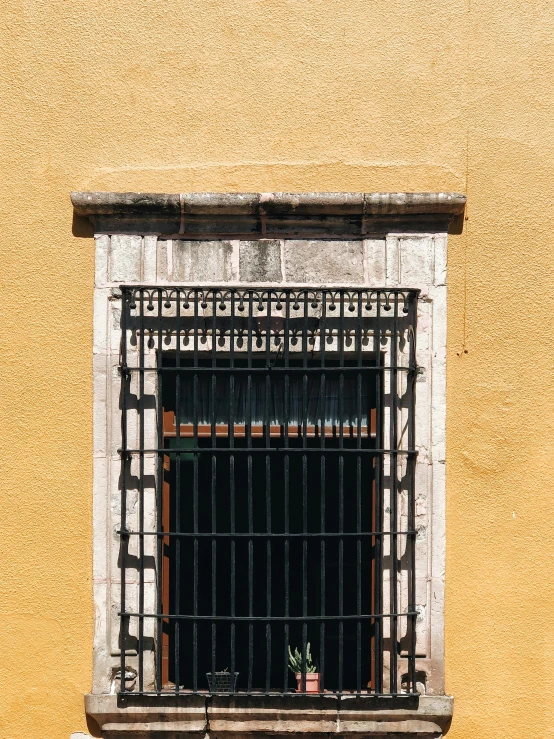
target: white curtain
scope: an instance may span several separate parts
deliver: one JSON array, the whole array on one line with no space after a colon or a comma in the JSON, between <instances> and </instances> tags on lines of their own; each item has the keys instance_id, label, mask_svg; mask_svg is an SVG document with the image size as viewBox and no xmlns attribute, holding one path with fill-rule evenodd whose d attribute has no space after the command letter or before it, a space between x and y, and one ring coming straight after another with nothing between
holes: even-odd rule
<instances>
[{"instance_id":1,"label":"white curtain","mask_svg":"<svg viewBox=\"0 0 554 739\"><path fill-rule=\"evenodd\" d=\"M345 426L357 426L359 414L361 426L367 426L369 409L367 376L363 373L359 381L352 371L343 374L342 397L342 408L340 401L340 385L339 372L327 373L322 387L321 373L309 373L305 388L302 373L295 372L289 373L288 388L288 424L301 424L306 418L308 426L339 425L341 418ZM283 372L270 374L270 387L268 408L266 410L266 374L252 372L250 387L250 408L248 402L248 381L246 372L234 374L233 423L240 424L262 425L268 420L271 425L285 424L285 378ZM212 377L205 372L199 372L198 376L196 400L197 423L211 425L215 403L215 424L228 424L231 418L229 375L216 374L215 393L212 388ZM192 423L194 418L194 378L188 373L181 381L180 423ZM361 403L358 396L358 381L361 386Z\"/></svg>"}]
</instances>

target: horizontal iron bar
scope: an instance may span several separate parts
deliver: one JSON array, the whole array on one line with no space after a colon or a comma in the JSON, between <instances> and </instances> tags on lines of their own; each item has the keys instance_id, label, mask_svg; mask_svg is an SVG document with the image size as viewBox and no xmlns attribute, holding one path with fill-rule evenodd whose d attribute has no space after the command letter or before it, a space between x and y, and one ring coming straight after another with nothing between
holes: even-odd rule
<instances>
[{"instance_id":1,"label":"horizontal iron bar","mask_svg":"<svg viewBox=\"0 0 554 739\"><path fill-rule=\"evenodd\" d=\"M392 693L359 692L346 690L341 691L325 688L325 692L314 693L300 692L296 690L276 692L259 690L223 692L205 690L177 689L173 685L165 690L153 691L121 690L118 694L124 696L142 696L173 697L177 699L191 695L210 696L240 696L287 697L306 697L304 696L327 698L331 699L342 696L349 698L356 696L365 700L386 699L407 699L421 696L416 692Z\"/></svg>"},{"instance_id":2,"label":"horizontal iron bar","mask_svg":"<svg viewBox=\"0 0 554 739\"><path fill-rule=\"evenodd\" d=\"M119 454L133 454L162 453L170 455L213 453L225 453L229 454L242 453L250 454L255 453L278 453L283 454L298 453L341 454L345 453L375 455L405 455L412 457L418 454L418 450L405 450L333 448L283 447L256 448L252 447L209 447L203 448L199 447L187 448L161 448L117 450ZM290 438L303 438L301 433ZM344 438L349 438L345 433ZM336 438L341 438L338 434Z\"/></svg>"},{"instance_id":3,"label":"horizontal iron bar","mask_svg":"<svg viewBox=\"0 0 554 739\"><path fill-rule=\"evenodd\" d=\"M326 366L312 367L285 367L281 366L247 367L193 367L189 366L171 367L146 367L124 366L120 365L121 371L146 372L155 372L159 373L172 372L182 372L195 374L199 373L218 374L235 374L242 373L255 374L260 373L265 375L269 371L273 373L283 373L292 374L296 373L305 374L313 373L326 374L330 372L334 373L357 374L369 371L373 372L396 371L414 372L420 369L416 366L380 366L330 367Z\"/></svg>"},{"instance_id":4,"label":"horizontal iron bar","mask_svg":"<svg viewBox=\"0 0 554 739\"><path fill-rule=\"evenodd\" d=\"M348 620L359 621L371 619L395 618L419 615L417 611L409 611L404 613L370 614L331 616L332 615L316 616L217 616L210 615L208 616L184 614L160 614L133 612L118 613L119 617L127 617L165 619L173 620L178 619L183 620L216 622L233 622L237 621L252 622L289 622L293 621L302 622L313 621L317 622L326 621L343 621Z\"/></svg>"},{"instance_id":5,"label":"horizontal iron bar","mask_svg":"<svg viewBox=\"0 0 554 739\"><path fill-rule=\"evenodd\" d=\"M211 533L207 532L166 532L144 531L125 531L119 530L115 532L122 536L144 536L197 538L261 538L265 539L270 538L320 538L337 537L344 538L348 537L353 538L360 538L378 536L403 535L416 535L418 531L387 531L351 532L345 532L341 533L335 532L301 533L267 533L259 532L255 533L241 532L228 533L218 532Z\"/></svg>"},{"instance_id":6,"label":"horizontal iron bar","mask_svg":"<svg viewBox=\"0 0 554 739\"><path fill-rule=\"evenodd\" d=\"M324 293L328 296L335 294L353 295L357 293L362 294L402 294L418 295L422 292L420 288L406 287L398 287L340 286L331 286L327 287L298 285L292 285L273 287L239 286L225 285L213 283L200 286L194 285L162 285L142 284L138 285L122 284L118 287L124 292L130 294L148 290L156 292L161 295L180 292L195 293L199 295L207 291L212 291L216 293L240 293L257 295L261 294L272 295L278 299L279 295L296 294L302 294L311 295Z\"/></svg>"}]
</instances>

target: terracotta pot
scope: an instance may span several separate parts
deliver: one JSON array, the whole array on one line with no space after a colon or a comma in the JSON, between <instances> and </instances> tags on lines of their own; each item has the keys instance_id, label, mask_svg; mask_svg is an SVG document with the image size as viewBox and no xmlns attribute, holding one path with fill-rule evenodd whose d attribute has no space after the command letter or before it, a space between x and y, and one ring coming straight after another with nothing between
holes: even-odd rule
<instances>
[{"instance_id":1,"label":"terracotta pot","mask_svg":"<svg viewBox=\"0 0 554 739\"><path fill-rule=\"evenodd\" d=\"M320 673L305 673L305 693L320 693ZM303 687L302 683L303 673L296 673L297 688L297 692L303 692Z\"/></svg>"}]
</instances>

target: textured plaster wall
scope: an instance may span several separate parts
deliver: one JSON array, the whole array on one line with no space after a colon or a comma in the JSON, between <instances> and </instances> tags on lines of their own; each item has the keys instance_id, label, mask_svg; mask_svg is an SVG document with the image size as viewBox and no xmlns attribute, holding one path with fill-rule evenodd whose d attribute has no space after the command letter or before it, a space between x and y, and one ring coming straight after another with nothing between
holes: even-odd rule
<instances>
[{"instance_id":1,"label":"textured plaster wall","mask_svg":"<svg viewBox=\"0 0 554 739\"><path fill-rule=\"evenodd\" d=\"M550 302L553 285L554 88L552 84L554 8L547 0L417 0L122 0L4 0L1 17L0 277L2 281L0 444L0 538L2 553L0 589L0 735L8 739L67 739L71 732L87 731L82 695L90 689L93 616L91 589L91 324L94 246L85 222L73 224L68 192L73 189L174 191L201 190L452 190L468 192L469 204L464 232L449 239L450 274L448 378L448 537L446 639L447 690L457 696L451 739L550 738L554 732L554 705L549 698L554 657L552 440L554 423L553 334Z\"/></svg>"}]
</instances>

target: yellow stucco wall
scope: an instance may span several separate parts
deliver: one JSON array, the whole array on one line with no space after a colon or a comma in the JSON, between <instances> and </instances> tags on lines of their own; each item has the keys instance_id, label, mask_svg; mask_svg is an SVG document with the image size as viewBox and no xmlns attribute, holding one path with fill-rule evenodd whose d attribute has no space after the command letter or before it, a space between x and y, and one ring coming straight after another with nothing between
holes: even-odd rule
<instances>
[{"instance_id":1,"label":"yellow stucco wall","mask_svg":"<svg viewBox=\"0 0 554 739\"><path fill-rule=\"evenodd\" d=\"M552 443L554 427L553 335L551 309L553 283L554 97L554 5L544 0L249 0L4 0L2 5L0 195L1 362L0 443L0 736L5 739L68 739L71 732L87 730L82 701L91 684L93 610L91 596L91 342L93 270L93 239L73 236L69 191L83 189L169 191L365 190L460 191L469 195L465 232L449 239L448 439L447 690L457 698L451 739L541 739L554 736L554 704L550 697L554 652Z\"/></svg>"}]
</instances>

